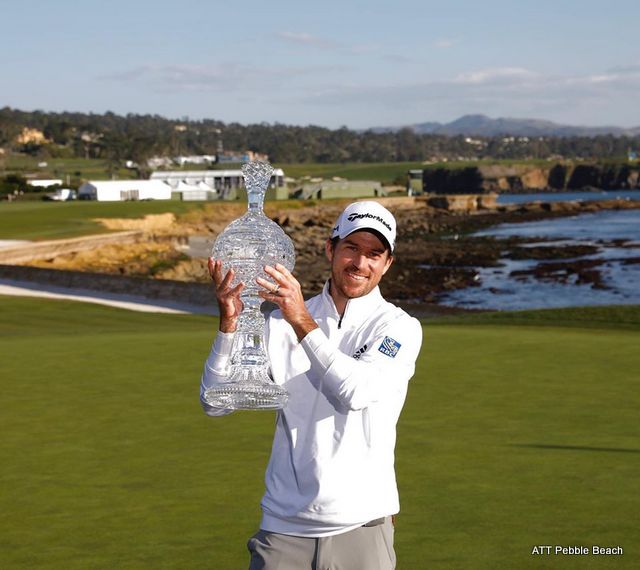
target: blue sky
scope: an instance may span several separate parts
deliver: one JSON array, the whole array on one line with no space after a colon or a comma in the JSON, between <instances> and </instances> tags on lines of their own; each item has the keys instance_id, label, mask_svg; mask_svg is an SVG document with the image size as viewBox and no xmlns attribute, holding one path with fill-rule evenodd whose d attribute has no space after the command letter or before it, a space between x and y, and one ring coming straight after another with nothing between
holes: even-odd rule
<instances>
[{"instance_id":1,"label":"blue sky","mask_svg":"<svg viewBox=\"0 0 640 570\"><path fill-rule=\"evenodd\" d=\"M440 2L406 0L384 1L220 1L211 0L153 1L0 0L3 27L0 37L0 105L29 110L135 113L155 113L169 117L211 118L243 124L261 122L358 128L436 121L447 122L469 113L482 113L494 117L541 118L569 124L640 126L640 2L623 0L454 1Z\"/></svg>"}]
</instances>

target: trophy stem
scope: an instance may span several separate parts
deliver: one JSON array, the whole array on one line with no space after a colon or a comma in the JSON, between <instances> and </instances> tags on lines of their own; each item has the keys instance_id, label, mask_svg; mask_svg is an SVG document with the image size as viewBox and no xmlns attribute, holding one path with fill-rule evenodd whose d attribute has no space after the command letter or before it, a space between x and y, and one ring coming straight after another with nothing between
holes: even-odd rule
<instances>
[{"instance_id":1,"label":"trophy stem","mask_svg":"<svg viewBox=\"0 0 640 570\"><path fill-rule=\"evenodd\" d=\"M284 389L274 383L268 372L268 358L264 344L264 317L255 303L248 302L238 320L238 329L235 334L228 381L224 384L207 390L205 394L205 400L211 405L235 410L246 409L282 409L288 400L288 394Z\"/></svg>"}]
</instances>

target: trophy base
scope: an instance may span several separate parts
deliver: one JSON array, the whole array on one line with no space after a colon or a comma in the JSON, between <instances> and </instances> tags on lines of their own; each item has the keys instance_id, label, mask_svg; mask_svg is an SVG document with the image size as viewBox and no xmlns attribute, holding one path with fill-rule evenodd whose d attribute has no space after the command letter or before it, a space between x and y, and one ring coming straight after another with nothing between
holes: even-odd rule
<instances>
[{"instance_id":1,"label":"trophy base","mask_svg":"<svg viewBox=\"0 0 640 570\"><path fill-rule=\"evenodd\" d=\"M288 400L288 393L277 385L269 384L270 385L229 383L205 390L204 398L205 402L210 405L215 407L234 410L278 410L284 408Z\"/></svg>"}]
</instances>

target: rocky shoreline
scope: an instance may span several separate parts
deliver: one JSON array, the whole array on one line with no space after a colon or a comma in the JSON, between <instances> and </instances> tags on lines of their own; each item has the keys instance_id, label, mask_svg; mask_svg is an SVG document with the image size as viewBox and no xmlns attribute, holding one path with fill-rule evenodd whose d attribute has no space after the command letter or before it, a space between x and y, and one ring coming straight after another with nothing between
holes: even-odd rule
<instances>
[{"instance_id":1,"label":"rocky shoreline","mask_svg":"<svg viewBox=\"0 0 640 570\"><path fill-rule=\"evenodd\" d=\"M611 200L582 202L539 202L462 212L436 208L419 198L387 198L382 200L398 219L398 242L395 262L380 286L385 297L409 308L416 314L446 313L460 311L437 304L442 294L477 284L477 267L498 267L501 258L546 260L529 273L537 279L566 279L573 274L581 282L597 287L604 286L595 260L574 261L576 257L590 253L585 247L566 244L541 248L524 247L528 240L519 238L497 239L489 237L470 237L470 233L499 223L532 221L609 210L640 208L640 201ZM148 219L144 221L144 238L136 243L106 245L96 251L84 251L31 261L28 265L40 267L202 283L207 281L206 254L218 233L231 221L245 212L242 204L214 204L178 217L164 215L163 224ZM282 226L295 243L297 255L295 273L307 294L314 294L322 288L329 267L324 254L324 243L346 200L310 203L268 203L265 209L267 214ZM121 220L121 226L112 220L113 229L142 229L132 221ZM199 240L202 248L194 254L189 245Z\"/></svg>"}]
</instances>

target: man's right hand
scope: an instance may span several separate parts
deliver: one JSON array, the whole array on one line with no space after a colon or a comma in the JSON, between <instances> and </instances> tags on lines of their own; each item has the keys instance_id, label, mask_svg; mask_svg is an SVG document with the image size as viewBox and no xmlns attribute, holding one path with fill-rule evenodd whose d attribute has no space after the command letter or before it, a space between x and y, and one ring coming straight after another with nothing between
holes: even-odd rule
<instances>
[{"instance_id":1,"label":"man's right hand","mask_svg":"<svg viewBox=\"0 0 640 570\"><path fill-rule=\"evenodd\" d=\"M231 284L235 274L231 268L223 277L222 268L222 260L214 260L211 256L208 260L208 267L211 277L215 284L216 296L220 314L220 322L219 331L226 333L231 333L236 331L238 318L243 308L243 304L240 298L240 294L244 288L244 283L240 283L231 289Z\"/></svg>"}]
</instances>

